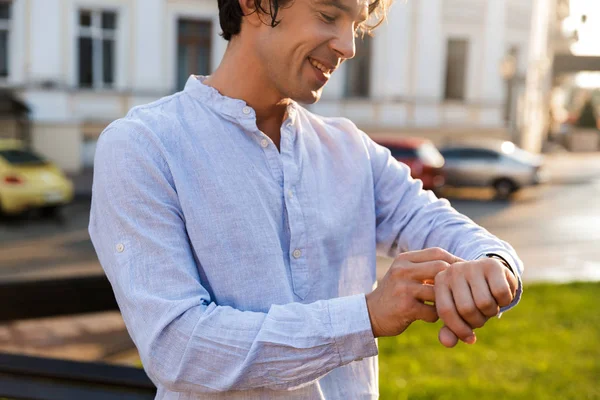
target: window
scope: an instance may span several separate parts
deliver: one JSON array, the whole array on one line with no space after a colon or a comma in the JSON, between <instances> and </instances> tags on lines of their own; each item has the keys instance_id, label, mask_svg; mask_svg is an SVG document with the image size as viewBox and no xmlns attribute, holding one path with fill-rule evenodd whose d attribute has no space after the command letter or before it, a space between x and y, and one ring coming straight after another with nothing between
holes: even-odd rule
<instances>
[{"instance_id":1,"label":"window","mask_svg":"<svg viewBox=\"0 0 600 400\"><path fill-rule=\"evenodd\" d=\"M13 165L34 164L44 164L47 162L38 155L26 150L16 149L9 149L5 150L0 150L0 157L4 158L8 163Z\"/></svg>"},{"instance_id":2,"label":"window","mask_svg":"<svg viewBox=\"0 0 600 400\"><path fill-rule=\"evenodd\" d=\"M469 44L467 40L463 39L449 39L447 47L447 62L446 71L445 94L445 99L450 100L465 100L467 63L468 57L468 48Z\"/></svg>"},{"instance_id":3,"label":"window","mask_svg":"<svg viewBox=\"0 0 600 400\"><path fill-rule=\"evenodd\" d=\"M79 62L78 69L79 73L78 82L80 87L89 88L109 88L114 85L115 59L115 47L117 24L117 16L115 12L98 10L81 10L79 13L79 27L78 44Z\"/></svg>"},{"instance_id":4,"label":"window","mask_svg":"<svg viewBox=\"0 0 600 400\"><path fill-rule=\"evenodd\" d=\"M363 37L358 37L355 42L356 46L356 53L354 58L347 61L347 70L345 90L346 97L353 97L364 98L370 96L371 57L371 37L366 35Z\"/></svg>"},{"instance_id":5,"label":"window","mask_svg":"<svg viewBox=\"0 0 600 400\"><path fill-rule=\"evenodd\" d=\"M457 160L461 158L460 150L456 149L445 149L447 150L442 150L441 152L443 156L446 160Z\"/></svg>"},{"instance_id":6,"label":"window","mask_svg":"<svg viewBox=\"0 0 600 400\"><path fill-rule=\"evenodd\" d=\"M7 77L9 72L9 44L10 30L11 8L11 3L3 1L0 4L0 77Z\"/></svg>"},{"instance_id":7,"label":"window","mask_svg":"<svg viewBox=\"0 0 600 400\"><path fill-rule=\"evenodd\" d=\"M443 156L446 160L483 161L491 161L496 160L500 158L500 154L494 151L483 149L478 149L463 148L459 149L452 149L446 150L442 152Z\"/></svg>"},{"instance_id":8,"label":"window","mask_svg":"<svg viewBox=\"0 0 600 400\"><path fill-rule=\"evenodd\" d=\"M180 19L178 22L178 48L177 61L178 65L177 74L177 89L182 90L190 74L209 75L211 71L211 61L212 23L209 21L201 21Z\"/></svg>"},{"instance_id":9,"label":"window","mask_svg":"<svg viewBox=\"0 0 600 400\"><path fill-rule=\"evenodd\" d=\"M467 150L463 150L462 154L463 158L471 160L490 161L499 159L499 154L495 152L487 150L473 149L469 149Z\"/></svg>"},{"instance_id":10,"label":"window","mask_svg":"<svg viewBox=\"0 0 600 400\"><path fill-rule=\"evenodd\" d=\"M415 149L412 149L397 147L388 146L392 156L393 157L397 159L415 158L417 156L416 151Z\"/></svg>"}]
</instances>

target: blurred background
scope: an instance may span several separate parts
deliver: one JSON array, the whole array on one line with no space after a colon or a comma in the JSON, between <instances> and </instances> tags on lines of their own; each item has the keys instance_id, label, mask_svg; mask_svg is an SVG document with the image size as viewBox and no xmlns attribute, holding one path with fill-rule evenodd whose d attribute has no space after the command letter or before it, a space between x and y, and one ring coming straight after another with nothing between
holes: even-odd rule
<instances>
[{"instance_id":1,"label":"blurred background","mask_svg":"<svg viewBox=\"0 0 600 400\"><path fill-rule=\"evenodd\" d=\"M419 326L396 341L381 341L382 398L600 398L600 312L597 305L600 276L600 113L600 3L596 0L396 0L386 21L372 36L357 40L357 57L341 66L325 89L322 101L308 108L325 116L346 116L410 167L413 176L491 232L512 243L526 264L524 304L493 324L489 331L514 340L500 343L492 335L475 350L459 346L454 352L424 353L419 349L441 346L412 339L436 333ZM125 328L87 233L95 146L102 129L132 108L181 90L190 74L209 75L218 65L227 45L220 35L216 0L0 0L0 313L0 398L81 398L68 388L115 384L117 398L125 398L123 387L150 388L142 375L130 375L130 369L94 370L91 363L140 367L139 358ZM47 358L80 361L87 364L47 364ZM494 374L479 373L466 360L475 360ZM378 272L381 277L392 260L378 259ZM428 356L439 370L418 363ZM35 388L25 395L23 387Z\"/></svg>"}]
</instances>

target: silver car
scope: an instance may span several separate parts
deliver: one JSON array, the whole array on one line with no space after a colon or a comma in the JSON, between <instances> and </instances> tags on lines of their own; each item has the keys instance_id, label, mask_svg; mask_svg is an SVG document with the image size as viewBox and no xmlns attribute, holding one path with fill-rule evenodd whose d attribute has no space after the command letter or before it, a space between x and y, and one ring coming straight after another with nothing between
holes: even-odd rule
<instances>
[{"instance_id":1,"label":"silver car","mask_svg":"<svg viewBox=\"0 0 600 400\"><path fill-rule=\"evenodd\" d=\"M479 141L449 145L440 150L445 159L444 169L446 177L446 185L460 187L486 187L490 186L494 188L498 198L507 199L521 188L542 183L545 179L542 171L543 157L526 151L517 147L514 143L508 141L492 140L477 140Z\"/></svg>"}]
</instances>

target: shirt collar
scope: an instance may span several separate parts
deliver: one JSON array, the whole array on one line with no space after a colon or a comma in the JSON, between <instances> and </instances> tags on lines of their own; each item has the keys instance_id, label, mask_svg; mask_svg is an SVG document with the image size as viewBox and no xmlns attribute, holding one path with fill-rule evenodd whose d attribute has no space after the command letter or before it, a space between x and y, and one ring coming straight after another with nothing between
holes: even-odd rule
<instances>
[{"instance_id":1,"label":"shirt collar","mask_svg":"<svg viewBox=\"0 0 600 400\"><path fill-rule=\"evenodd\" d=\"M203 83L207 78L207 76L195 75L191 75L188 79L184 88L184 91L204 104L223 114L231 117L237 120L251 120L255 121L256 117L255 111L243 100L229 97L223 95L214 88ZM284 123L290 123L295 124L299 108L296 102L292 100L287 108L288 118Z\"/></svg>"}]
</instances>

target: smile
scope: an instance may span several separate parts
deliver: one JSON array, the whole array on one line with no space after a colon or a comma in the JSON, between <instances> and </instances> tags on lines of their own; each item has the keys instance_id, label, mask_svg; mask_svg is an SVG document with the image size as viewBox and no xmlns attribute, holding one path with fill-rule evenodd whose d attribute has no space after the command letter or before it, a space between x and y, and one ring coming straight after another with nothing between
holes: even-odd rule
<instances>
[{"instance_id":1,"label":"smile","mask_svg":"<svg viewBox=\"0 0 600 400\"><path fill-rule=\"evenodd\" d=\"M312 66L319 70L324 74L329 75L333 72L333 69L327 68L326 66L319 62L309 57L308 59Z\"/></svg>"}]
</instances>

